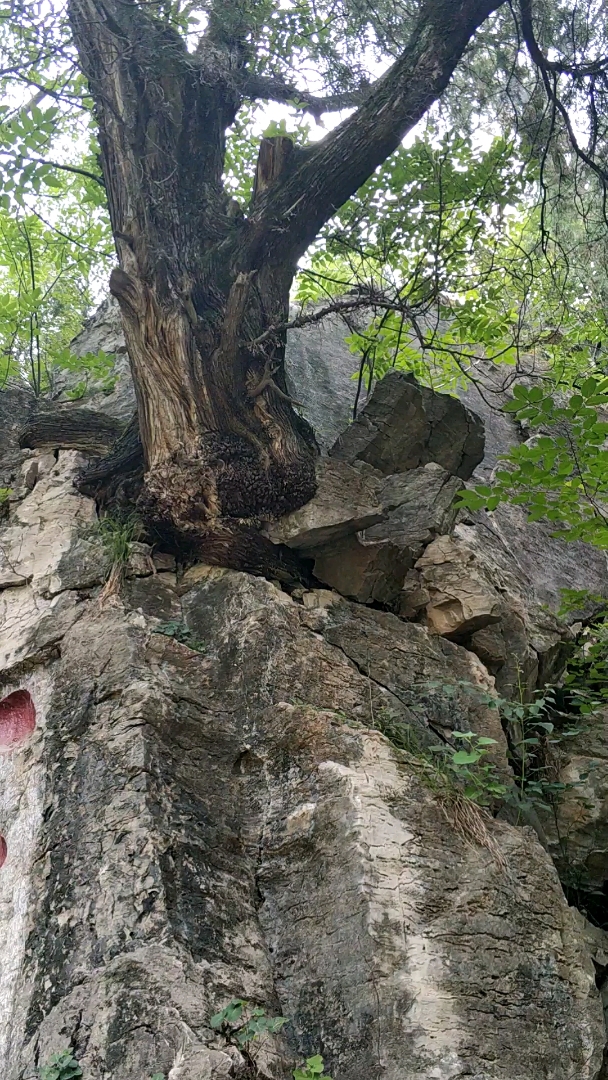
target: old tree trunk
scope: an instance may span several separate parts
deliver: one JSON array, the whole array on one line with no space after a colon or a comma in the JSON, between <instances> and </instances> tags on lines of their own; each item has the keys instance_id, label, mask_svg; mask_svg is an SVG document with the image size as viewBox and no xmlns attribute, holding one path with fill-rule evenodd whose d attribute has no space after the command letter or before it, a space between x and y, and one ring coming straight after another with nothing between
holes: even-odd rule
<instances>
[{"instance_id":1,"label":"old tree trunk","mask_svg":"<svg viewBox=\"0 0 608 1080\"><path fill-rule=\"evenodd\" d=\"M120 266L111 274L110 289L119 300L137 397L140 432L146 471L140 506L155 524L193 544L207 561L264 572L277 557L256 531L259 523L301 506L314 495L316 446L313 434L287 396L283 372L284 325L297 261L327 219L367 178L444 89L474 30L500 4L495 0L430 0L421 6L419 21L402 56L366 95L355 114L311 150L296 149L288 139L262 140L252 202L245 213L223 187L225 133L244 100L259 97L287 100L294 88L250 74L256 20L244 3L218 4L195 53L189 53L179 35L133 0L69 0L69 14L80 59L95 105L109 208Z\"/></svg>"}]
</instances>

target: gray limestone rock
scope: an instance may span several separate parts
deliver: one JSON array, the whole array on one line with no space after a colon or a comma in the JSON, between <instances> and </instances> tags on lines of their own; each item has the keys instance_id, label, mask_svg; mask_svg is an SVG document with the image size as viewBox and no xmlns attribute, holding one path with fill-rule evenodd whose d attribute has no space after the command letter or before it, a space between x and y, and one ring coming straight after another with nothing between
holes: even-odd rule
<instances>
[{"instance_id":1,"label":"gray limestone rock","mask_svg":"<svg viewBox=\"0 0 608 1080\"><path fill-rule=\"evenodd\" d=\"M359 357L351 352L345 341L348 331L341 319L337 317L330 317L321 324L315 324L288 332L285 353L286 378L290 395L303 405L301 411L314 428L319 444L324 451L331 446L351 421L357 386L354 376L359 366Z\"/></svg>"},{"instance_id":2,"label":"gray limestone rock","mask_svg":"<svg viewBox=\"0 0 608 1080\"><path fill-rule=\"evenodd\" d=\"M481 546L477 530L461 525L455 531L454 537L442 536L430 543L416 564L418 590L428 596L424 609L427 623L437 633L464 644L478 655L495 677L497 691L503 697L518 697L522 690L528 698L535 688L552 681L561 673L571 646L572 636L566 625L526 594L525 583L519 582L512 561L493 559L493 549ZM402 612L407 606L414 582L410 578L402 600Z\"/></svg>"},{"instance_id":3,"label":"gray limestone rock","mask_svg":"<svg viewBox=\"0 0 608 1080\"><path fill-rule=\"evenodd\" d=\"M335 1080L355 1080L374 1071L380 1045L387 1080L428 1080L428 1076L478 1076L488 1080L527 1080L544 1072L557 1080L592 1080L598 1071L604 1039L601 1004L581 930L564 902L553 866L531 832L498 822L488 823L507 870L486 849L464 841L400 752L368 725L383 707L423 728L428 719L448 730L459 710L417 684L420 679L488 678L471 653L389 615L340 601L326 608L304 608L261 579L214 570L182 596L182 619L209 647L203 654L157 633L141 614L85 601L79 623L62 637L60 659L18 683L31 692L38 712L36 733L25 747L0 760L7 859L0 875L0 926L12 949L0 962L0 1067L6 1080L17 1080L70 1044L88 1080L141 1080L157 1071L189 1080L230 1075L224 1042L209 1026L211 1014L240 995L291 1021L262 1064L260 1075L279 1078L306 1055L320 1050ZM18 887L28 896L26 909L6 902ZM153 584L154 576L138 579L142 590ZM6 691L16 686L6 669Z\"/></svg>"},{"instance_id":4,"label":"gray limestone rock","mask_svg":"<svg viewBox=\"0 0 608 1080\"><path fill-rule=\"evenodd\" d=\"M341 542L333 542L316 555L314 573L318 579L336 589L343 595L362 603L379 602L399 612L405 575L433 537L449 529L456 515L453 505L456 494L462 485L459 479L451 476L439 465L430 463L425 466L386 478L380 487L379 497L384 513L384 520L363 530Z\"/></svg>"},{"instance_id":5,"label":"gray limestone rock","mask_svg":"<svg viewBox=\"0 0 608 1080\"><path fill-rule=\"evenodd\" d=\"M373 525L382 520L384 513L380 500L381 477L363 463L350 464L322 458L317 462L317 492L314 498L301 508L268 525L267 532L273 543L281 543L305 553L309 553Z\"/></svg>"},{"instance_id":6,"label":"gray limestone rock","mask_svg":"<svg viewBox=\"0 0 608 1080\"><path fill-rule=\"evenodd\" d=\"M602 710L597 714L581 719L579 735L563 741L557 761L559 781L565 785L553 813L544 815L542 822L550 851L564 878L574 888L578 888L584 899L584 893L601 896L608 880L608 710Z\"/></svg>"},{"instance_id":7,"label":"gray limestone rock","mask_svg":"<svg viewBox=\"0 0 608 1080\"><path fill-rule=\"evenodd\" d=\"M470 544L474 532L476 536L475 545L486 552L496 563L509 568L520 583L520 590L539 604L548 606L554 612L562 608L562 589L586 590L593 595L608 596L608 553L589 544L562 540L555 533L555 527L548 523L527 521L525 512L521 507L503 503L492 513L481 512L463 515ZM574 621L594 609L592 605L565 618Z\"/></svg>"},{"instance_id":8,"label":"gray limestone rock","mask_svg":"<svg viewBox=\"0 0 608 1080\"><path fill-rule=\"evenodd\" d=\"M385 475L402 472L434 461L461 479L467 480L484 456L484 435L482 422L455 398L445 394L438 394L416 382L413 376L391 370L375 387L370 399L352 424L337 440L330 452L333 457L350 462L357 460L366 461Z\"/></svg>"}]
</instances>

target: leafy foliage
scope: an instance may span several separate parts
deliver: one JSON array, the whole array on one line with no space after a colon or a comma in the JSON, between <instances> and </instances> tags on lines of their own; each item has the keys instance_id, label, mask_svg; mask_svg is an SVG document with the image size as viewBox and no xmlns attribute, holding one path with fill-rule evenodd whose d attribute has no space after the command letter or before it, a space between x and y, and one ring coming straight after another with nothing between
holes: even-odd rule
<instances>
[{"instance_id":1,"label":"leafy foliage","mask_svg":"<svg viewBox=\"0 0 608 1080\"><path fill-rule=\"evenodd\" d=\"M294 1080L331 1080L331 1077L324 1075L324 1063L322 1055L316 1055L307 1058L304 1064L297 1067L293 1072Z\"/></svg>"},{"instance_id":2,"label":"leafy foliage","mask_svg":"<svg viewBox=\"0 0 608 1080\"><path fill-rule=\"evenodd\" d=\"M504 458L506 467L498 470L492 485L477 485L471 490L460 492L460 505L474 510L484 508L493 511L501 501L507 500L526 507L530 521L545 519L559 526L558 535L566 539L587 541L608 549L608 450L605 444L608 433L608 424L597 409L608 404L608 378L592 375L582 381L576 392L561 400L553 393L548 393L540 386L514 385L512 399L504 408L535 433L533 438L513 448Z\"/></svg>"},{"instance_id":3,"label":"leafy foliage","mask_svg":"<svg viewBox=\"0 0 608 1080\"><path fill-rule=\"evenodd\" d=\"M247 1054L251 1063L255 1066L255 1055L251 1052L253 1044L260 1041L265 1035L278 1034L289 1021L283 1016L269 1017L263 1007L253 1006L243 999L233 999L225 1008L211 1017L210 1024L212 1028L218 1031L231 1043ZM324 1063L321 1055L313 1055L293 1071L294 1080L332 1080L332 1078L324 1075Z\"/></svg>"},{"instance_id":4,"label":"leafy foliage","mask_svg":"<svg viewBox=\"0 0 608 1080\"><path fill-rule=\"evenodd\" d=\"M269 1017L263 1007L251 1006L248 1002L241 999L234 999L223 1010L211 1017L211 1027L222 1032L232 1042L241 1049L267 1034L277 1034L288 1021L284 1016Z\"/></svg>"},{"instance_id":5,"label":"leafy foliage","mask_svg":"<svg viewBox=\"0 0 608 1080\"><path fill-rule=\"evenodd\" d=\"M80 1066L69 1050L65 1050L53 1055L47 1065L41 1067L39 1071L39 1076L40 1080L78 1080L83 1074Z\"/></svg>"},{"instance_id":6,"label":"leafy foliage","mask_svg":"<svg viewBox=\"0 0 608 1080\"><path fill-rule=\"evenodd\" d=\"M462 732L455 730L452 735L458 745L453 745L447 742L431 746L424 745L411 725L395 718L388 709L374 716L374 726L384 734L395 746L408 754L422 782L435 793L448 799L453 795L461 796L468 801L482 807L492 806L503 798L508 790L498 774L495 764L487 757L496 743L494 739L470 731ZM438 692L448 700L452 700L458 691L458 687L445 684L431 684L430 689ZM461 683L459 689L474 694L475 688L467 683Z\"/></svg>"},{"instance_id":7,"label":"leafy foliage","mask_svg":"<svg viewBox=\"0 0 608 1080\"><path fill-rule=\"evenodd\" d=\"M471 731L466 732L454 731L453 736L461 745L460 749L444 745L430 747L431 751L444 756L443 768L452 776L457 784L462 787L464 797L480 805L490 805L497 799L505 795L507 788L499 779L495 765L486 759L490 749L496 745L496 740L486 736L481 736Z\"/></svg>"}]
</instances>

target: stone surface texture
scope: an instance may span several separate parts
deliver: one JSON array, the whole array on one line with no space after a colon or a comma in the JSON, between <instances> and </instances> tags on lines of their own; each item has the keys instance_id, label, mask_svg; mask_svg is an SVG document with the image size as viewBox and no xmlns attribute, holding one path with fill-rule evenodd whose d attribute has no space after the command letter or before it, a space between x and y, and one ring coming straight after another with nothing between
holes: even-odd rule
<instances>
[{"instance_id":1,"label":"stone surface texture","mask_svg":"<svg viewBox=\"0 0 608 1080\"><path fill-rule=\"evenodd\" d=\"M555 814L548 815L543 825L549 844L549 848L556 862L567 875L572 883L586 893L593 892L600 895L608 878L608 710L603 710L599 716L592 716L577 736L565 742L558 759L558 779L568 787L556 807Z\"/></svg>"},{"instance_id":2,"label":"stone surface texture","mask_svg":"<svg viewBox=\"0 0 608 1080\"><path fill-rule=\"evenodd\" d=\"M361 462L351 466L345 462L322 458L317 463L317 492L314 498L302 507L268 526L267 531L270 538L274 543L282 543L306 553L314 551L375 524L383 519L384 511L380 501L381 475Z\"/></svg>"},{"instance_id":3,"label":"stone surface texture","mask_svg":"<svg viewBox=\"0 0 608 1080\"><path fill-rule=\"evenodd\" d=\"M463 480L467 480L484 457L484 434L482 422L453 396L437 393L417 383L413 376L394 370L387 374L349 428L340 436L330 451L332 456L351 462L357 460L365 461L386 475L405 471L430 462L435 462Z\"/></svg>"},{"instance_id":4,"label":"stone surface texture","mask_svg":"<svg viewBox=\"0 0 608 1080\"><path fill-rule=\"evenodd\" d=\"M34 1065L69 1042L90 1079L137 1080L188 1061L211 1077L227 1074L225 1047L208 1025L211 1014L233 996L244 996L292 1020L265 1065L265 1075L286 1075L290 1061L321 1049L332 1076L447 1077L507 1078L596 1076L604 1042L601 1004L582 933L563 899L555 871L532 832L496 822L489 827L508 867L460 837L435 799L381 734L368 728L374 714L410 715L413 724L448 728L459 713L453 702L442 712L416 683L432 673L453 681L476 664L470 653L391 616L339 601L326 608L305 608L263 580L215 570L180 596L182 618L205 646L201 653L153 631L158 620L122 605L100 610L97 600L82 601L80 617L62 637L58 659L20 678L38 703L39 726L29 744L0 761L3 777L3 826L9 853L0 878L0 917L11 952L2 957L2 1075L12 1080L33 1074Z\"/></svg>"},{"instance_id":5,"label":"stone surface texture","mask_svg":"<svg viewBox=\"0 0 608 1080\"><path fill-rule=\"evenodd\" d=\"M350 428L350 450L322 460L317 501L273 527L273 535L320 560L355 545L383 550L387 562L352 602L334 587L285 592L272 582L212 566L179 566L169 554L135 544L120 595L102 598L111 560L98 530L95 504L72 486L83 459L75 451L17 451L18 424L1 424L4 408L28 415L29 399L0 397L1 468L14 472L14 492L0 526L0 699L27 690L35 707L36 728L0 755L0 834L7 846L0 876L0 1071L1 1080L33 1080L53 1053L70 1047L86 1080L147 1080L158 1071L170 1080L254 1080L243 1056L209 1025L213 1013L240 996L291 1022L259 1048L256 1076L284 1080L305 1056L320 1052L333 1080L600 1080L606 1040L600 979L608 954L604 941L567 902L553 860L532 829L477 815L478 843L432 780L433 745L460 746L456 731L491 737L490 760L506 786L511 780L507 739L491 694L511 693L518 664L531 688L560 668L570 632L538 603L532 570L526 578L504 536L482 544L484 522L454 515L454 495L479 460L483 441L480 423L454 399L442 400L400 376L405 420L393 453L380 423L362 439ZM576 755L598 761L591 858L584 823L577 822L580 855L602 874L603 746L573 746L569 767L582 772ZM353 387L343 388L330 408L336 371L323 380L324 445ZM336 337L324 360L310 336L302 363L308 378L336 355L352 364ZM125 420L131 407L123 378L112 393L87 400ZM99 349L120 350L111 303L97 328ZM398 749L383 731L409 731L407 749ZM423 415L427 428L407 429L411 419Z\"/></svg>"},{"instance_id":6,"label":"stone surface texture","mask_svg":"<svg viewBox=\"0 0 608 1080\"><path fill-rule=\"evenodd\" d=\"M451 526L457 516L453 505L462 482L434 463L383 479L380 473L360 461L351 466L338 459L320 459L318 470L319 488L316 497L308 505L269 527L271 539L285 543L314 558L314 574L320 581L331 586L343 595L362 603L378 602L398 611L404 577L428 543ZM376 523L372 522L370 511L376 516Z\"/></svg>"}]
</instances>

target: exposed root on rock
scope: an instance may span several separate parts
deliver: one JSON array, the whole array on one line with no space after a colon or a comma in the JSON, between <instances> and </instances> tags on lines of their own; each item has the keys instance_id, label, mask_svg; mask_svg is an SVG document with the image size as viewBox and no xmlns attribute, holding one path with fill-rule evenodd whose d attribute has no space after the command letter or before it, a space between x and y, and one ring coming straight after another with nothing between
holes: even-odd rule
<instances>
[{"instance_id":1,"label":"exposed root on rock","mask_svg":"<svg viewBox=\"0 0 608 1080\"><path fill-rule=\"evenodd\" d=\"M507 870L507 862L503 853L492 835L488 826L494 820L486 809L461 794L454 792L445 792L439 796L439 801L447 820L464 841L488 849L495 863L503 870Z\"/></svg>"},{"instance_id":2,"label":"exposed root on rock","mask_svg":"<svg viewBox=\"0 0 608 1080\"><path fill-rule=\"evenodd\" d=\"M126 565L124 560L115 560L112 565L109 575L98 597L98 602L101 609L110 604L118 602L126 574Z\"/></svg>"}]
</instances>

